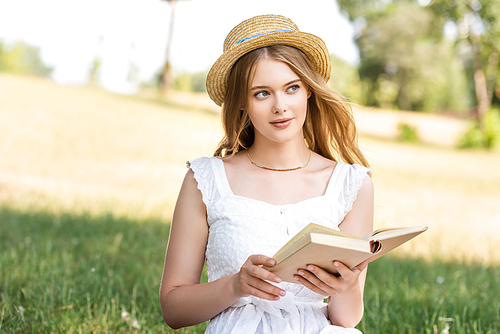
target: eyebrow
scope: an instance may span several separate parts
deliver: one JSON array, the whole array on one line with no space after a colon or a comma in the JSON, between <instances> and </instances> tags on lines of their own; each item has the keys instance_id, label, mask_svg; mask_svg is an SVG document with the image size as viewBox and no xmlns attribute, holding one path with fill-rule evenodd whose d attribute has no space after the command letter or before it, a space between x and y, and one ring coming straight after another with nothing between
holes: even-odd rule
<instances>
[{"instance_id":1,"label":"eyebrow","mask_svg":"<svg viewBox=\"0 0 500 334\"><path fill-rule=\"evenodd\" d=\"M256 86L252 87L251 91L252 90L261 89L267 89L271 87L269 86L262 85L260 86ZM299 78L297 79L295 79L283 85L283 87L285 87L294 83L299 82L302 80Z\"/></svg>"}]
</instances>

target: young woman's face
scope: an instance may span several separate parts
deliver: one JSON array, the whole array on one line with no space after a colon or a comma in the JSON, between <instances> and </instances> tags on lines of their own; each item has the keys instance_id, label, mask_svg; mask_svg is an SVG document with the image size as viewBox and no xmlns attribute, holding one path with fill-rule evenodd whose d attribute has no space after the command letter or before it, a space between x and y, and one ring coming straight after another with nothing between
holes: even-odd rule
<instances>
[{"instance_id":1,"label":"young woman's face","mask_svg":"<svg viewBox=\"0 0 500 334\"><path fill-rule=\"evenodd\" d=\"M298 140L303 141L303 136L302 127L305 121L307 108L307 100L310 95L307 87L295 73L284 63L266 58L257 63L253 80L250 85L247 100L248 112L255 131L255 142L263 140L278 143L282 143L293 140Z\"/></svg>"}]
</instances>

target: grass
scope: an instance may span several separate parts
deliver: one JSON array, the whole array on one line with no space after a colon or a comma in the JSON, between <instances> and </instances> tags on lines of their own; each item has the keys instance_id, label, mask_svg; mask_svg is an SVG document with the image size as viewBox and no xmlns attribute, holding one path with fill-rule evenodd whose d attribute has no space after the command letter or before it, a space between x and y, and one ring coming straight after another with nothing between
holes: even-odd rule
<instances>
[{"instance_id":1,"label":"grass","mask_svg":"<svg viewBox=\"0 0 500 334\"><path fill-rule=\"evenodd\" d=\"M169 331L162 319L158 299L159 286L166 243L168 239L168 225L159 219L136 220L108 215L97 216L87 213L77 215L69 213L60 214L44 211L21 212L4 207L0 211L0 289L0 333L49 333L53 332L68 333L129 333L133 332L154 333ZM183 331L189 333L204 332L202 325Z\"/></svg>"},{"instance_id":2,"label":"grass","mask_svg":"<svg viewBox=\"0 0 500 334\"><path fill-rule=\"evenodd\" d=\"M496 266L486 266L482 264L467 264L461 261L446 262L436 259L431 261L415 258L403 258L391 256L376 261L370 265L369 276L366 286L365 315L359 327L364 333L442 333L446 327L450 325L450 333L497 333L500 328L500 268Z\"/></svg>"},{"instance_id":3,"label":"grass","mask_svg":"<svg viewBox=\"0 0 500 334\"><path fill-rule=\"evenodd\" d=\"M123 96L85 87L61 87L35 78L26 78L3 74L0 77L0 183L0 199L13 202L25 202L28 195L36 202L41 196L67 210L111 211L122 214L132 214L137 216L158 215L169 216L184 174L186 160L211 153L220 138L219 118L216 114L170 103L158 103L154 100Z\"/></svg>"},{"instance_id":4,"label":"grass","mask_svg":"<svg viewBox=\"0 0 500 334\"><path fill-rule=\"evenodd\" d=\"M160 219L135 220L111 215L95 216L91 214L55 214L44 211L22 212L4 207L0 209L0 315L0 333L52 332L71 333L148 333L173 332L162 320L158 300L158 292L166 242L168 238L168 225ZM438 260L427 261L420 258L404 258L388 256L371 263L366 287L365 316L358 328L365 333L441 333L448 323L451 333L497 333L500 327L500 267L480 264L469 265L459 261L445 262ZM205 324L177 331L181 333L203 333Z\"/></svg>"},{"instance_id":5,"label":"grass","mask_svg":"<svg viewBox=\"0 0 500 334\"><path fill-rule=\"evenodd\" d=\"M173 96L176 102L157 100L148 95L122 96L84 87L63 87L43 80L0 74L0 332L85 333L171 332L162 320L157 296L168 235L168 222L184 173L186 160L211 155L220 137L219 117L204 97ZM412 242L370 265L365 297L365 316L358 327L365 333L499 333L500 257L497 245L500 232L500 195L499 152L457 151L439 137L439 129L447 122L442 116L434 124L432 114L417 120L414 113L408 121L402 116L376 111L363 111L356 116L363 124L360 143L372 166L376 191L375 227L427 225L430 230ZM417 121L424 140L421 145L406 145L376 131L364 131L374 117L382 125L386 117L410 124ZM202 333L205 327L201 325L177 331L181 333Z\"/></svg>"}]
</instances>

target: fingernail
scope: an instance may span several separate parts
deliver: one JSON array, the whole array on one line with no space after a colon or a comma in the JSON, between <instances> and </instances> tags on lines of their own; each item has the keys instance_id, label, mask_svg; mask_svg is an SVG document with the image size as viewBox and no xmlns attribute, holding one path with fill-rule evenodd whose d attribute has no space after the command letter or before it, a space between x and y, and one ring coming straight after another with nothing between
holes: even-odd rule
<instances>
[{"instance_id":1,"label":"fingernail","mask_svg":"<svg viewBox=\"0 0 500 334\"><path fill-rule=\"evenodd\" d=\"M280 300L280 297L275 297L274 300L276 301Z\"/></svg>"},{"instance_id":2,"label":"fingernail","mask_svg":"<svg viewBox=\"0 0 500 334\"><path fill-rule=\"evenodd\" d=\"M309 265L308 267L307 265L307 270L312 271L313 271L313 267Z\"/></svg>"},{"instance_id":3,"label":"fingernail","mask_svg":"<svg viewBox=\"0 0 500 334\"><path fill-rule=\"evenodd\" d=\"M339 267L339 263L335 261L334 263L333 263L335 267Z\"/></svg>"},{"instance_id":4,"label":"fingernail","mask_svg":"<svg viewBox=\"0 0 500 334\"><path fill-rule=\"evenodd\" d=\"M281 281L282 280L278 277L274 277L274 281L277 283L280 283Z\"/></svg>"},{"instance_id":5,"label":"fingernail","mask_svg":"<svg viewBox=\"0 0 500 334\"><path fill-rule=\"evenodd\" d=\"M279 293L281 296L285 296L286 294L286 292L282 290L280 290Z\"/></svg>"},{"instance_id":6,"label":"fingernail","mask_svg":"<svg viewBox=\"0 0 500 334\"><path fill-rule=\"evenodd\" d=\"M295 276L293 278L297 281L299 281L299 277Z\"/></svg>"},{"instance_id":7,"label":"fingernail","mask_svg":"<svg viewBox=\"0 0 500 334\"><path fill-rule=\"evenodd\" d=\"M273 259L272 259L267 262L271 265L274 265L276 261Z\"/></svg>"},{"instance_id":8,"label":"fingernail","mask_svg":"<svg viewBox=\"0 0 500 334\"><path fill-rule=\"evenodd\" d=\"M300 270L298 272L299 275L303 276L304 275L304 271Z\"/></svg>"}]
</instances>

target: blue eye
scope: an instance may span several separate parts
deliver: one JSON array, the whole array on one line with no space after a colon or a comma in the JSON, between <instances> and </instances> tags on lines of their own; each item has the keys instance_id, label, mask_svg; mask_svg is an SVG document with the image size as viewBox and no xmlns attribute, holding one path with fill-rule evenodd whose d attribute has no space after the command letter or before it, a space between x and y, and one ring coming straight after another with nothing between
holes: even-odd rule
<instances>
[{"instance_id":1,"label":"blue eye","mask_svg":"<svg viewBox=\"0 0 500 334\"><path fill-rule=\"evenodd\" d=\"M268 96L270 94L266 91L259 91L261 92L257 92L254 96L258 98L263 98Z\"/></svg>"},{"instance_id":2,"label":"blue eye","mask_svg":"<svg viewBox=\"0 0 500 334\"><path fill-rule=\"evenodd\" d=\"M294 85L288 88L289 93L290 92L294 92L298 91L300 87L298 86L300 85Z\"/></svg>"}]
</instances>

